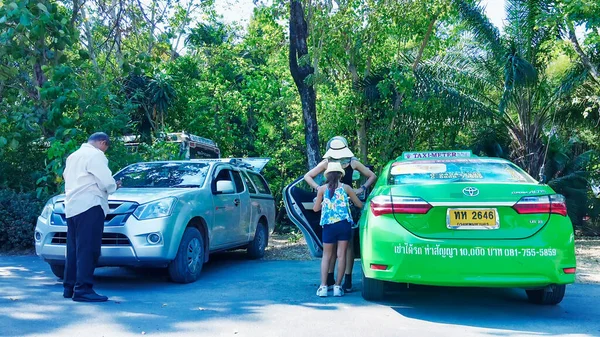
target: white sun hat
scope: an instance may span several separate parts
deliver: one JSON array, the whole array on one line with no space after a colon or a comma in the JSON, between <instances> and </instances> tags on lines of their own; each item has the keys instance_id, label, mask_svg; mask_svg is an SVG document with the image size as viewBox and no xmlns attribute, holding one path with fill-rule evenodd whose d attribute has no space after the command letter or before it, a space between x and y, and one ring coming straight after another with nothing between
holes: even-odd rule
<instances>
[{"instance_id":1,"label":"white sun hat","mask_svg":"<svg viewBox=\"0 0 600 337\"><path fill-rule=\"evenodd\" d=\"M334 159L351 158L355 156L349 148L348 149L348 144L341 139L335 137L329 141L329 147L327 151L323 157L328 159L330 158Z\"/></svg>"},{"instance_id":2,"label":"white sun hat","mask_svg":"<svg viewBox=\"0 0 600 337\"><path fill-rule=\"evenodd\" d=\"M329 162L325 171L324 175L327 176L328 173L333 172L339 172L342 174L342 178L345 174L345 172L344 170L339 162Z\"/></svg>"}]
</instances>

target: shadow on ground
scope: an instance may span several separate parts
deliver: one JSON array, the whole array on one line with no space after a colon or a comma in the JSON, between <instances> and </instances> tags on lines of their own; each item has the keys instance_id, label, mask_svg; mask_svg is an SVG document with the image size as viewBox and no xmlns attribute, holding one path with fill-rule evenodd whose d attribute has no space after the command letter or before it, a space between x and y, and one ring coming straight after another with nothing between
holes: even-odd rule
<instances>
[{"instance_id":1,"label":"shadow on ground","mask_svg":"<svg viewBox=\"0 0 600 337\"><path fill-rule=\"evenodd\" d=\"M17 257L0 257L0 323L2 336L53 335L87 335L119 335L164 334L219 335L225 329L235 335L237 326L259 329L279 324L282 332L289 326L297 325L306 330L290 329L290 335L310 335L309 331L319 331L323 326L311 326L313 320L334 326L334 320L346 320L350 335L358 335L362 328L372 332L376 325L380 335L390 335L400 327L422 331L424 336L429 336L423 328L429 326L446 331L470 329L487 335L504 336L516 331L523 335L550 335L569 334L600 335L599 315L600 287L591 285L575 285L569 287L567 296L560 306L546 307L529 304L523 291L510 289L475 289L428 287L393 287L382 303L366 303L357 291L342 298L319 299L314 294L318 280L318 261L248 261L243 253L233 252L211 256L211 262L204 266L202 278L197 282L185 285L170 283L165 270L155 269L102 268L96 271L97 291L112 298L108 303L92 304L77 303L62 298L62 287L44 262L33 256ZM356 290L360 289L360 269L358 261L354 276Z\"/></svg>"},{"instance_id":2,"label":"shadow on ground","mask_svg":"<svg viewBox=\"0 0 600 337\"><path fill-rule=\"evenodd\" d=\"M524 290L518 289L458 288L412 286L408 289L396 289L388 294L386 303L396 312L404 317L442 324L456 325L492 329L506 329L516 331L525 331L545 335L588 333L592 335L600 335L600 326L598 319L600 312L597 305L598 297L593 298L585 298L585 289L572 289L576 286L568 287L567 296L561 305L555 306L545 306L530 304ZM586 285L577 285L577 287L595 287L596 297L598 292L597 287ZM557 327L556 322L561 322Z\"/></svg>"},{"instance_id":3,"label":"shadow on ground","mask_svg":"<svg viewBox=\"0 0 600 337\"><path fill-rule=\"evenodd\" d=\"M329 311L337 309L337 305L345 302L338 298L329 298L326 303L315 303L314 290L317 286L318 268L309 261L300 262L266 261L248 261L245 254L240 252L230 252L211 256L211 261L204 266L201 279L194 284L176 284L169 281L167 272L163 269L99 268L95 272L96 290L110 297L110 302L90 304L73 302L62 298L62 285L46 264L34 256L0 257L0 326L10 327L0 333L3 336L20 336L53 332L58 333L72 325L91 324L103 325L112 324L133 334L150 331L166 333L187 330L193 326L195 331L203 331L202 327L196 325L204 320L231 319L237 321L249 320L258 322L266 307L282 305L306 307L312 309ZM302 282L283 288L290 274L289 265L298 264L298 271L306 274L315 282ZM298 298L297 293L306 293Z\"/></svg>"}]
</instances>

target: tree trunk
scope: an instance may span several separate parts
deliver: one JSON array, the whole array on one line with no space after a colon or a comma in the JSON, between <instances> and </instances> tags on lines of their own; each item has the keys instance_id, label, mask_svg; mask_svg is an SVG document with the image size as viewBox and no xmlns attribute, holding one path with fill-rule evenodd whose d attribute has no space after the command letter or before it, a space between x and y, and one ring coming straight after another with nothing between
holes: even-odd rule
<instances>
[{"instance_id":1,"label":"tree trunk","mask_svg":"<svg viewBox=\"0 0 600 337\"><path fill-rule=\"evenodd\" d=\"M392 110L393 116L390 124L388 128L388 132L385 138L384 144L385 144L384 150L385 152L385 161L391 160L392 158L395 146L392 145L392 141L396 135L396 124L399 112L400 107L402 103L404 94L398 92L396 85L394 83L393 88L395 96Z\"/></svg>"},{"instance_id":2,"label":"tree trunk","mask_svg":"<svg viewBox=\"0 0 600 337\"><path fill-rule=\"evenodd\" d=\"M95 45L93 37L91 25L87 19L87 14L84 7L82 5L81 10L82 21L84 22L85 33L86 37L86 42L89 55L95 70L98 75L100 76L104 75L100 71L97 61L97 58L95 52Z\"/></svg>"},{"instance_id":3,"label":"tree trunk","mask_svg":"<svg viewBox=\"0 0 600 337\"><path fill-rule=\"evenodd\" d=\"M190 0L187 7L185 17L181 25L178 27L179 31L175 44L171 51L171 60L175 60L178 54L177 49L179 46L180 41L182 36L184 32L185 26L187 23L192 6L194 2L193 0Z\"/></svg>"},{"instance_id":4,"label":"tree trunk","mask_svg":"<svg viewBox=\"0 0 600 337\"><path fill-rule=\"evenodd\" d=\"M437 19L437 15L434 15L431 20L426 33L414 62L413 66L413 70L414 72L417 68L419 63L422 58L424 50L427 45L433 31Z\"/></svg>"},{"instance_id":5,"label":"tree trunk","mask_svg":"<svg viewBox=\"0 0 600 337\"><path fill-rule=\"evenodd\" d=\"M358 144L360 153L360 157L359 158L362 163L366 163L367 161L367 143L368 143L366 127L366 117L362 116L364 117L360 117L358 121L359 125L357 132L358 140Z\"/></svg>"},{"instance_id":6,"label":"tree trunk","mask_svg":"<svg viewBox=\"0 0 600 337\"><path fill-rule=\"evenodd\" d=\"M82 9L83 5L84 4L79 1L81 0L74 0L72 1L73 5L72 12L70 22L70 29L73 30L75 29L75 25L78 19L78 17L80 9Z\"/></svg>"},{"instance_id":7,"label":"tree trunk","mask_svg":"<svg viewBox=\"0 0 600 337\"><path fill-rule=\"evenodd\" d=\"M575 29L572 22L567 22L568 32L568 37L572 44L574 49L580 58L582 62L586 68L590 73L592 77L595 82L600 84L600 73L598 69L591 61L587 54L583 50L578 41L576 34Z\"/></svg>"},{"instance_id":8,"label":"tree trunk","mask_svg":"<svg viewBox=\"0 0 600 337\"><path fill-rule=\"evenodd\" d=\"M115 52L117 62L119 66L123 65L122 40L122 33L121 22L122 8L120 4L118 11L116 4L107 12L110 17L110 21L114 28L114 45L116 48L116 54Z\"/></svg>"},{"instance_id":9,"label":"tree trunk","mask_svg":"<svg viewBox=\"0 0 600 337\"><path fill-rule=\"evenodd\" d=\"M306 78L314 73L314 69L310 63L306 62L301 65L298 64L298 59L308 56L308 28L307 23L304 17L304 10L299 0L290 0L290 23L289 27L290 33L289 61L290 71L300 96L302 107L308 164L309 169L315 167L320 161L318 130L316 114L316 94L313 86L306 84Z\"/></svg>"},{"instance_id":10,"label":"tree trunk","mask_svg":"<svg viewBox=\"0 0 600 337\"><path fill-rule=\"evenodd\" d=\"M367 161L368 142L366 128L367 123L366 118L367 118L365 113L361 113L361 109L364 108L364 104L355 105L355 117L356 115L358 129L356 130L359 150L359 159L362 163L366 163ZM349 58L348 69L351 75L352 81L352 86L355 92L355 95L361 95L362 93L358 91L360 78L358 74L356 63L356 57L355 50L352 49L352 42L348 40L349 44L346 48ZM367 62L367 66L365 70L365 78L370 76L370 58Z\"/></svg>"}]
</instances>

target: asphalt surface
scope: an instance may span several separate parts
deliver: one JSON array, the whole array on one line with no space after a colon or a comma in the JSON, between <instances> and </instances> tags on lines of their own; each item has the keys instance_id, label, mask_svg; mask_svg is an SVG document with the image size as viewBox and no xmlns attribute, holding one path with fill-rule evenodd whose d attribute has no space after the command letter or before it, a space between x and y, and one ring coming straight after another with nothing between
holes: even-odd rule
<instances>
[{"instance_id":1,"label":"asphalt surface","mask_svg":"<svg viewBox=\"0 0 600 337\"><path fill-rule=\"evenodd\" d=\"M560 305L547 307L528 304L524 291L516 289L478 289L417 287L392 289L385 302L371 303L364 301L360 294L360 268L357 261L354 275L356 291L341 298L319 298L315 296L318 279L318 261L248 261L239 253L220 254L204 267L201 279L197 283L182 285L168 282L166 274L159 270L134 270L123 268L103 268L96 271L97 291L110 297L107 303L78 303L62 298L62 286L53 275L47 265L35 256L0 257L0 336L300 336L508 336L600 336L600 285L575 284L568 287L566 297Z\"/></svg>"}]
</instances>

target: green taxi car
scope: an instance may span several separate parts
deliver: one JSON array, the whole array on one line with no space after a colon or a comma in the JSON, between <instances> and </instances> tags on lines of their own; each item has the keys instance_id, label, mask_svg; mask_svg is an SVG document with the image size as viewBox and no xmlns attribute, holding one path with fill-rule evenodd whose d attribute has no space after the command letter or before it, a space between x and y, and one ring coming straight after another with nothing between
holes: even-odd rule
<instances>
[{"instance_id":1,"label":"green taxi car","mask_svg":"<svg viewBox=\"0 0 600 337\"><path fill-rule=\"evenodd\" d=\"M437 286L480 287L505 287L525 289L529 300L538 304L559 304L564 297L566 285L574 282L576 265L573 228L568 216L564 197L554 192L549 186L541 184L511 162L502 159L477 157L469 151L441 151L437 152L409 152L390 162L383 169L365 204L359 223L360 254L363 272L362 295L367 300L382 300L387 282ZM319 214L311 210L314 193L300 177L284 189L283 196L289 218L302 230L313 257L322 254L321 228L318 224Z\"/></svg>"},{"instance_id":2,"label":"green taxi car","mask_svg":"<svg viewBox=\"0 0 600 337\"><path fill-rule=\"evenodd\" d=\"M385 282L393 282L437 286L510 287L525 288L529 301L539 304L559 304L564 297L566 285L574 282L576 265L573 226L568 216L564 197L554 192L549 186L539 183L511 162L502 159L476 157L469 151L406 153L386 165L369 198L360 222L360 238L362 254L363 280L362 296L369 301L383 298Z\"/></svg>"}]
</instances>

